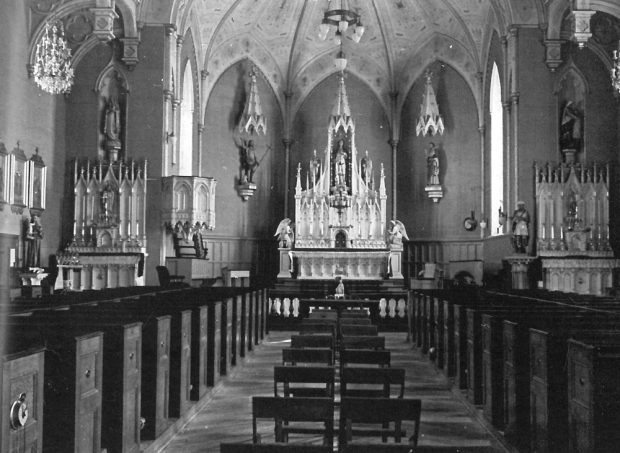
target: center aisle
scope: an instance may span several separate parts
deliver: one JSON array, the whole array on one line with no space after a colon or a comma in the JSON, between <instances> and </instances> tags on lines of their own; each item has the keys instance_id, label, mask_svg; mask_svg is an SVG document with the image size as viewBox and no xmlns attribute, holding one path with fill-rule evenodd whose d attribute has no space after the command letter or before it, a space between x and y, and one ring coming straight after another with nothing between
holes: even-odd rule
<instances>
[{"instance_id":1,"label":"center aisle","mask_svg":"<svg viewBox=\"0 0 620 453\"><path fill-rule=\"evenodd\" d=\"M247 357L242 365L234 368L232 375L222 380L213 391L207 404L171 441L161 452L170 453L218 453L220 442L251 442L252 432L251 398L255 396L273 396L273 366L281 364L282 348L290 346L290 336L296 332L273 332ZM427 358L405 341L405 333L381 332L386 338L386 349L391 350L392 366L406 368L406 378L405 397L422 399L422 412L419 439L419 445L465 446L474 447L479 446L492 447L498 452L507 452L471 414L467 406L454 396L442 373L437 372ZM260 428L266 443L273 440L273 422Z\"/></svg>"}]
</instances>

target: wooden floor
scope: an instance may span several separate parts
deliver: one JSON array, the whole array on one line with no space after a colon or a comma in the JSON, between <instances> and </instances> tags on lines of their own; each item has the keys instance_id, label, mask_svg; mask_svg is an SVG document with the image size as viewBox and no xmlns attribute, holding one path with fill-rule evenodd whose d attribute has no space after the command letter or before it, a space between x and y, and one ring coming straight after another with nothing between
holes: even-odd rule
<instances>
[{"instance_id":1,"label":"wooden floor","mask_svg":"<svg viewBox=\"0 0 620 453\"><path fill-rule=\"evenodd\" d=\"M264 342L252 352L242 365L234 368L233 373L214 388L206 405L161 451L167 453L219 452L219 442L251 442L252 433L251 396L273 396L273 366L281 363L281 349L290 345L290 332L271 332ZM453 391L443 374L437 371L427 358L406 342L404 333L386 333L386 347L392 351L392 366L406 368L407 385L404 396L422 399L422 414L419 445L434 445L470 447L483 446L492 447L498 452L511 451L498 442L480 421L479 411L465 403L460 394ZM264 442L273 441L273 423L258 425Z\"/></svg>"}]
</instances>

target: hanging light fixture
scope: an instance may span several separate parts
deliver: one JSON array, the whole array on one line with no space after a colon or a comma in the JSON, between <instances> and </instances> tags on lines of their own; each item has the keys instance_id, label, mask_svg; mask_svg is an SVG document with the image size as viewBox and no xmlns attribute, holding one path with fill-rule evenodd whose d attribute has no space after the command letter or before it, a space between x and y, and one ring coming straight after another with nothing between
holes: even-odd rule
<instances>
[{"instance_id":1,"label":"hanging light fixture","mask_svg":"<svg viewBox=\"0 0 620 453\"><path fill-rule=\"evenodd\" d=\"M358 43L364 34L365 28L362 24L360 14L352 10L348 9L348 4L347 0L340 0L340 9L329 9L331 0L328 0L328 5L327 9L324 13L323 19L319 27L319 38L325 41L331 29L336 29L336 39L341 39L343 34L348 30L350 26L354 27L352 37L353 41Z\"/></svg>"},{"instance_id":2,"label":"hanging light fixture","mask_svg":"<svg viewBox=\"0 0 620 453\"><path fill-rule=\"evenodd\" d=\"M615 88L620 94L620 58L619 54L620 50L613 50L613 64L611 72L612 84L613 88ZM617 47L620 49L620 40Z\"/></svg>"},{"instance_id":3,"label":"hanging light fixture","mask_svg":"<svg viewBox=\"0 0 620 453\"><path fill-rule=\"evenodd\" d=\"M436 134L436 133L443 134L444 128L442 117L439 113L438 106L433 88L431 82L432 74L430 70L427 70L425 74L426 81L425 90L423 97L423 101L421 105L421 111L416 128L416 135L421 135L426 136L427 134L432 136Z\"/></svg>"},{"instance_id":4,"label":"hanging light fixture","mask_svg":"<svg viewBox=\"0 0 620 453\"><path fill-rule=\"evenodd\" d=\"M58 94L70 92L73 82L74 74L74 70L71 63L71 50L65 38L63 25L60 21L51 25L46 23L44 32L37 45L33 70L33 75L35 83L43 90L51 94Z\"/></svg>"},{"instance_id":5,"label":"hanging light fixture","mask_svg":"<svg viewBox=\"0 0 620 453\"><path fill-rule=\"evenodd\" d=\"M255 67L253 67L250 73L250 77L251 81L250 86L250 92L247 100L244 109L239 125L239 131L251 134L255 133L258 135L266 133L266 120L262 112L260 101L257 88Z\"/></svg>"}]
</instances>

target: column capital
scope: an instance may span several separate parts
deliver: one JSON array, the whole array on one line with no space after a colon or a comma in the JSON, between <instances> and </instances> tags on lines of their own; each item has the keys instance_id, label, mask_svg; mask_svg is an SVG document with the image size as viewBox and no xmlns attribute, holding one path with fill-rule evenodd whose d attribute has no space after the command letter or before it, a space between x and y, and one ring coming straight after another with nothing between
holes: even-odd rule
<instances>
[{"instance_id":1,"label":"column capital","mask_svg":"<svg viewBox=\"0 0 620 453\"><path fill-rule=\"evenodd\" d=\"M164 28L166 36L171 36L176 32L176 28L177 29L175 24L170 23L168 24L164 24Z\"/></svg>"},{"instance_id":2,"label":"column capital","mask_svg":"<svg viewBox=\"0 0 620 453\"><path fill-rule=\"evenodd\" d=\"M393 148L397 148L398 147L399 139L395 138L392 138L388 140L388 144Z\"/></svg>"},{"instance_id":3,"label":"column capital","mask_svg":"<svg viewBox=\"0 0 620 453\"><path fill-rule=\"evenodd\" d=\"M210 74L209 71L203 69L200 73L201 79L202 81L206 80L206 79L209 75Z\"/></svg>"}]
</instances>

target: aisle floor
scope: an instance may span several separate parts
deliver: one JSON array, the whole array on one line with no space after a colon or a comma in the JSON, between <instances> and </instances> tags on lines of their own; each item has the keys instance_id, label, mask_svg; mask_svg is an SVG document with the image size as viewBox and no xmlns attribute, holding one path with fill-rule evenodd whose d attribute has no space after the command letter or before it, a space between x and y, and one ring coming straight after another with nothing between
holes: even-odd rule
<instances>
[{"instance_id":1,"label":"aisle floor","mask_svg":"<svg viewBox=\"0 0 620 453\"><path fill-rule=\"evenodd\" d=\"M160 453L218 453L220 442L250 442L252 437L251 397L260 395L273 396L273 366L281 363L281 348L290 346L290 332L271 332L264 342L248 355L240 366L234 367L231 375L222 380L212 391L206 404L166 446ZM419 441L419 445L471 446L482 446L491 447L498 452L507 451L480 422L475 410L463 402L459 395L454 393L443 374L437 371L427 358L405 341L405 333L386 333L386 346L392 353L392 366L406 368L406 380L405 397L422 398L422 412ZM273 441L273 423L258 425L265 442Z\"/></svg>"}]
</instances>

